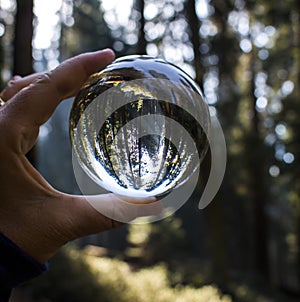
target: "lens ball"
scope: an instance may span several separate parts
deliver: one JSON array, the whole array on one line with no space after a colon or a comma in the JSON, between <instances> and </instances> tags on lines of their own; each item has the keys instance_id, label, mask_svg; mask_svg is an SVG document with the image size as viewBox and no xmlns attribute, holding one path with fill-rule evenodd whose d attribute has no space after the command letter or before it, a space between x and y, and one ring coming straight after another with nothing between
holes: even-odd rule
<instances>
[{"instance_id":1,"label":"lens ball","mask_svg":"<svg viewBox=\"0 0 300 302\"><path fill-rule=\"evenodd\" d=\"M73 150L80 165L89 177L100 186L111 192L134 197L161 196L182 185L196 172L208 148L208 139L210 120L209 112L199 87L187 74L177 67L163 60L146 56L126 56L118 59L101 71L91 76L81 89L76 97L71 110L70 119L70 134Z\"/></svg>"}]
</instances>

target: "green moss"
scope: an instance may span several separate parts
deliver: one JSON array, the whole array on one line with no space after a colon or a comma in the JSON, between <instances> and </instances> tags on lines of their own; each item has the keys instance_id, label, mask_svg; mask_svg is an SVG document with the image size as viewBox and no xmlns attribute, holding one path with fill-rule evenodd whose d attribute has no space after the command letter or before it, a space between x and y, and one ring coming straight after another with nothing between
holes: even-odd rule
<instances>
[{"instance_id":1,"label":"green moss","mask_svg":"<svg viewBox=\"0 0 300 302\"><path fill-rule=\"evenodd\" d=\"M166 267L162 264L157 265L148 268L140 269L136 271L132 270L129 264L120 260L103 257L99 257L88 255L69 246L61 251L52 261L50 270L43 276L35 280L30 285L34 301L44 301L47 299L51 301L60 302L70 301L75 302L79 301L124 302L183 302L187 301L192 302L229 302L232 300L227 296L223 296L215 286L206 286L199 288L195 288L188 286L177 286L173 288L170 283L169 273Z\"/></svg>"}]
</instances>

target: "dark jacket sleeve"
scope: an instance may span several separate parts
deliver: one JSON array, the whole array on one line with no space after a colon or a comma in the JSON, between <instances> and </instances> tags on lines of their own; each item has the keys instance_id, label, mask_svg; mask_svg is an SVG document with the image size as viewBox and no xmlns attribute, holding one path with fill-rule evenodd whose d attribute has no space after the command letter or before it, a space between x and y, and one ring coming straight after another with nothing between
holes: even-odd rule
<instances>
[{"instance_id":1,"label":"dark jacket sleeve","mask_svg":"<svg viewBox=\"0 0 300 302\"><path fill-rule=\"evenodd\" d=\"M22 283L39 275L47 270L48 264L41 264L28 255L7 237L0 232L0 302L4 302L9 300L10 295L12 288L17 286Z\"/></svg>"}]
</instances>

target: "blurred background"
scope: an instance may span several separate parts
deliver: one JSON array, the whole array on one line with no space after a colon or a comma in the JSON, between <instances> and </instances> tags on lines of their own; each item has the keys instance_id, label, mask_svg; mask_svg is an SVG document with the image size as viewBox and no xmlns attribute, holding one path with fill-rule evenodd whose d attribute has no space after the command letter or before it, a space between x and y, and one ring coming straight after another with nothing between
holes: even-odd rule
<instances>
[{"instance_id":1,"label":"blurred background","mask_svg":"<svg viewBox=\"0 0 300 302\"><path fill-rule=\"evenodd\" d=\"M178 302L237 301L245 302L299 301L300 293L300 168L300 101L299 97L300 77L300 2L296 0L275 1L271 0L102 0L51 0L0 0L0 84L1 90L14 74L24 75L37 71L51 70L63 60L78 53L110 47L120 56L128 54L147 54L161 57L179 66L195 79L202 89L208 103L220 120L225 134L228 150L227 169L222 186L213 202L201 212L196 208L204 185L200 183L198 189L186 204L174 215L162 221L150 224L124 226L119 229L83 238L69 244L52 260L47 273L16 290L10 301L58 301ZM72 100L66 100L60 105L51 119L41 127L38 142L28 157L47 180L56 188L65 192L80 194L73 173L68 128L68 120ZM209 158L201 166L204 175L209 167Z\"/></svg>"}]
</instances>

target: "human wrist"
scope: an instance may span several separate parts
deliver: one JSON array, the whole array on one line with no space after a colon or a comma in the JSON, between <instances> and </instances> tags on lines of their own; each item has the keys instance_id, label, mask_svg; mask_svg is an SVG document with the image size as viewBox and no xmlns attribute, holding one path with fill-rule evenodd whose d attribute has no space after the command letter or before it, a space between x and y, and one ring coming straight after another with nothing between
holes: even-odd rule
<instances>
[{"instance_id":1,"label":"human wrist","mask_svg":"<svg viewBox=\"0 0 300 302\"><path fill-rule=\"evenodd\" d=\"M1 250L0 261L0 280L1 286L9 288L10 287L14 287L21 283L37 276L46 271L48 267L48 263L43 264L37 261L25 252L9 238L0 232L0 246Z\"/></svg>"}]
</instances>

